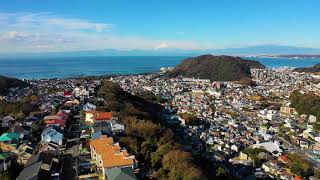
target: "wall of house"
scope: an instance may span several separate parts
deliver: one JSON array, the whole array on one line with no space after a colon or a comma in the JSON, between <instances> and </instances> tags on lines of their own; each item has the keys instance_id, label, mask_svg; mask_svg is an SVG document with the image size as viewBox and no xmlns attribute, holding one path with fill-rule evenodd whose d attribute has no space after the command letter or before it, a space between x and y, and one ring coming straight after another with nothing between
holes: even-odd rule
<instances>
[{"instance_id":1,"label":"wall of house","mask_svg":"<svg viewBox=\"0 0 320 180\"><path fill-rule=\"evenodd\" d=\"M91 123L93 123L93 114L91 113L86 113L85 117L85 121Z\"/></svg>"}]
</instances>

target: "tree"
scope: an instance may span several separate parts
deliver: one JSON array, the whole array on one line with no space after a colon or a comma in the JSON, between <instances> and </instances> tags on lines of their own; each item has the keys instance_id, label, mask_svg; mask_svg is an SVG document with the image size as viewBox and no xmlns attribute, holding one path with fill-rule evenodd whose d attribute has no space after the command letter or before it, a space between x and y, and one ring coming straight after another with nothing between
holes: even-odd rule
<instances>
[{"instance_id":1,"label":"tree","mask_svg":"<svg viewBox=\"0 0 320 180\"><path fill-rule=\"evenodd\" d=\"M173 146L171 143L166 143L164 144L159 146L157 150L155 152L151 153L151 162L153 167L158 168L161 166L161 163L163 156L171 150L172 150Z\"/></svg>"},{"instance_id":2,"label":"tree","mask_svg":"<svg viewBox=\"0 0 320 180\"><path fill-rule=\"evenodd\" d=\"M218 169L216 171L216 175L217 177L224 176L225 175L225 171L224 168L220 167L218 167Z\"/></svg>"},{"instance_id":3,"label":"tree","mask_svg":"<svg viewBox=\"0 0 320 180\"><path fill-rule=\"evenodd\" d=\"M262 152L266 152L266 150L259 148L247 148L243 150L243 153L247 154L254 162L255 164L259 164L261 161L262 160L260 156L259 158L259 154Z\"/></svg>"},{"instance_id":4,"label":"tree","mask_svg":"<svg viewBox=\"0 0 320 180\"><path fill-rule=\"evenodd\" d=\"M31 95L30 97L30 101L33 102L38 102L39 101L39 97L36 95Z\"/></svg>"},{"instance_id":5,"label":"tree","mask_svg":"<svg viewBox=\"0 0 320 180\"><path fill-rule=\"evenodd\" d=\"M291 153L287 155L292 161L292 163L290 169L292 172L302 177L308 177L313 175L313 167L311 163L306 159L302 156L295 153Z\"/></svg>"},{"instance_id":6,"label":"tree","mask_svg":"<svg viewBox=\"0 0 320 180\"><path fill-rule=\"evenodd\" d=\"M182 119L184 119L187 125L198 125L200 121L199 121L198 117L194 114L188 113L181 113L180 115Z\"/></svg>"},{"instance_id":7,"label":"tree","mask_svg":"<svg viewBox=\"0 0 320 180\"><path fill-rule=\"evenodd\" d=\"M180 150L171 150L164 156L162 161L163 165L163 168L168 171L169 171L168 175L170 180L171 179L182 179L180 180L202 179L202 171L196 167L192 164L192 157L191 153L182 151Z\"/></svg>"},{"instance_id":8,"label":"tree","mask_svg":"<svg viewBox=\"0 0 320 180\"><path fill-rule=\"evenodd\" d=\"M297 108L296 109L299 114L307 114L316 116L319 121L320 119L320 97L312 93L306 94L302 94L297 91L296 91L292 93L290 97L291 103L291 107Z\"/></svg>"},{"instance_id":9,"label":"tree","mask_svg":"<svg viewBox=\"0 0 320 180\"><path fill-rule=\"evenodd\" d=\"M314 175L316 178L320 178L320 169L319 168L315 168L314 171Z\"/></svg>"}]
</instances>

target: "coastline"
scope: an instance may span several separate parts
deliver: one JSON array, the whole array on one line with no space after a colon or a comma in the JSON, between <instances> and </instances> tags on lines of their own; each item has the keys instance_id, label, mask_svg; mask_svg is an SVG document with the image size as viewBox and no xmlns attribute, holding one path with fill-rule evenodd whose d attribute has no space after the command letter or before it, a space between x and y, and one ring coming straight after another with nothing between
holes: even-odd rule
<instances>
[{"instance_id":1,"label":"coastline","mask_svg":"<svg viewBox=\"0 0 320 180\"><path fill-rule=\"evenodd\" d=\"M60 79L83 78L101 77L126 76L144 74L159 72L161 67L173 67L180 63L184 58L180 56L176 56L146 57L129 56L127 57L102 57L88 58L84 57L77 59L62 58L54 59L49 58L49 59L36 60L30 59L22 61L18 60L10 61L12 60L1 60L1 64L0 69L1 75L18 78L19 79L33 80L48 79ZM305 67L309 67L314 65L320 63L320 59L301 59L279 58L243 57L244 59L255 60L259 61L268 68L278 68L289 67L294 68Z\"/></svg>"}]
</instances>

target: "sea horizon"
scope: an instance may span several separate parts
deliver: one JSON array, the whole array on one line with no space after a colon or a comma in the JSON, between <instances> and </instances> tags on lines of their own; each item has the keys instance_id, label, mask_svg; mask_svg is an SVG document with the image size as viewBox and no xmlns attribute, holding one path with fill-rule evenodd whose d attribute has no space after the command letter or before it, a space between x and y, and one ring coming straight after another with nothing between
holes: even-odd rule
<instances>
[{"instance_id":1,"label":"sea horizon","mask_svg":"<svg viewBox=\"0 0 320 180\"><path fill-rule=\"evenodd\" d=\"M159 71L161 67L173 67L180 63L183 60L192 56L95 56L65 57L59 56L61 57L20 57L0 58L0 75L1 75L23 79L42 79L65 78L71 78L91 76L124 75L150 73ZM297 59L287 58L249 57L242 57L245 59L260 61L259 62L268 68L277 68L288 67L292 68L307 67L320 63L320 59L312 58L301 58Z\"/></svg>"}]
</instances>

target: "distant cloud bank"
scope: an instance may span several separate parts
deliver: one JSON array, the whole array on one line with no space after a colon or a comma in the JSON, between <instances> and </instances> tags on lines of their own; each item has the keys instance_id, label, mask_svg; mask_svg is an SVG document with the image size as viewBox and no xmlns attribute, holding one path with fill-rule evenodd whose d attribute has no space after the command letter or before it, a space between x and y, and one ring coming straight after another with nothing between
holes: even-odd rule
<instances>
[{"instance_id":1,"label":"distant cloud bank","mask_svg":"<svg viewBox=\"0 0 320 180\"><path fill-rule=\"evenodd\" d=\"M92 22L88 20L69 17L64 17L51 13L44 12L46 13L0 13L0 53L35 52L57 52L70 51L93 50L112 48L113 49L157 49L168 48L170 43L170 48L189 49L194 49L207 48L194 42L188 41L173 41L158 39L152 39L134 35L130 36L125 36L115 35L116 25L111 23Z\"/></svg>"}]
</instances>

